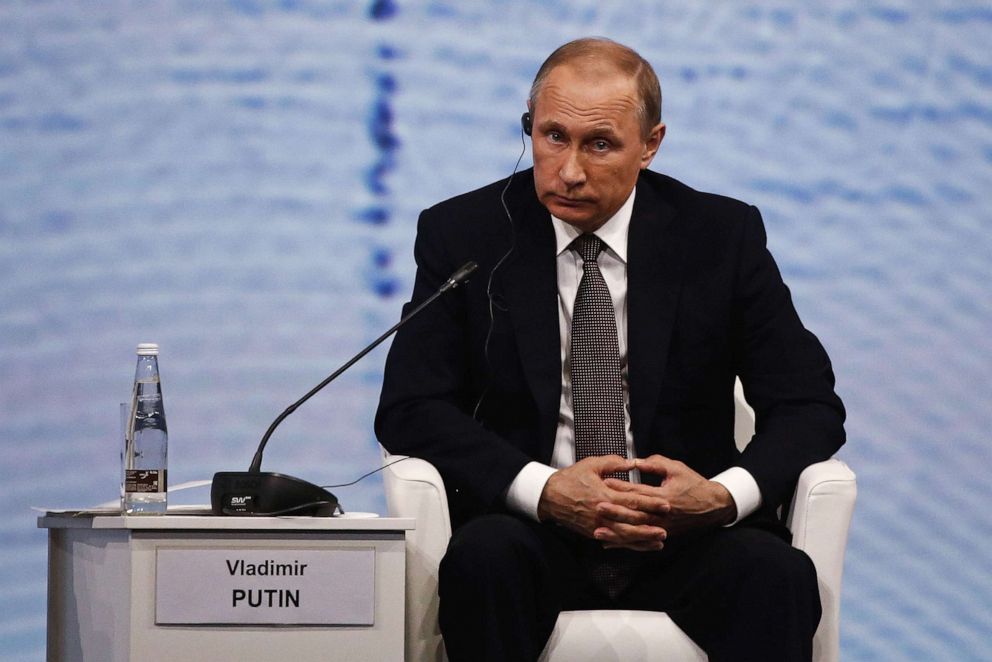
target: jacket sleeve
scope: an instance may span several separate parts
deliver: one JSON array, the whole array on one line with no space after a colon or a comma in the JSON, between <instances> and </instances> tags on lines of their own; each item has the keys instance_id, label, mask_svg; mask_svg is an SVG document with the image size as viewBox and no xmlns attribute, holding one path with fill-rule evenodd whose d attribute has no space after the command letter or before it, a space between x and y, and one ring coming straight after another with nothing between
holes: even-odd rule
<instances>
[{"instance_id":1,"label":"jacket sleeve","mask_svg":"<svg viewBox=\"0 0 992 662\"><path fill-rule=\"evenodd\" d=\"M481 393L478 380L481 347L473 347L474 339L485 336L486 275L491 265L479 257L480 247L470 247L464 233L455 232L443 208L434 207L420 215L414 253L417 267L413 296L403 309L404 315L432 294L456 269L470 259L477 259L481 267L472 281L442 296L397 332L386 361L383 386L374 428L380 442L389 452L425 458L437 467L450 489L466 490L484 509L501 505L506 489L530 458L521 450L473 420L472 411Z\"/></svg>"},{"instance_id":2,"label":"jacket sleeve","mask_svg":"<svg viewBox=\"0 0 992 662\"><path fill-rule=\"evenodd\" d=\"M817 338L803 326L779 270L767 248L765 230L758 210L752 206L744 226L735 285L734 332L736 370L741 379L746 398L756 413L755 435L739 462L757 481L765 503L780 504L788 499L799 474L806 466L831 457L845 441L843 404L834 391L834 376L829 358Z\"/></svg>"}]
</instances>

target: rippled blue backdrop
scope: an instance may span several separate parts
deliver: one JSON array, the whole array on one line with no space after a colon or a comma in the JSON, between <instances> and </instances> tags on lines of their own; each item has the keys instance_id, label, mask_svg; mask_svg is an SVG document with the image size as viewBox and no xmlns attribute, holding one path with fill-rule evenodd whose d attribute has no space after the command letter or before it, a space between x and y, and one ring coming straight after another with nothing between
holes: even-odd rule
<instances>
[{"instance_id":1,"label":"rippled blue backdrop","mask_svg":"<svg viewBox=\"0 0 992 662\"><path fill-rule=\"evenodd\" d=\"M988 47L992 10L987 2L598 2L313 1L307 0L7 1L0 4L0 280L0 648L7 659L42 659L44 647L46 546L29 506L86 505L114 498L117 488L116 403L128 395L136 342L158 341L169 421L171 482L210 477L215 470L246 468L259 435L280 410L395 320L413 282L412 243L419 208L508 174L520 150L519 117L533 72L550 49L576 36L601 33L632 45L655 63L662 80L669 134L654 167L694 186L746 199L763 209L773 249L794 292L800 313L829 349L850 414L844 457L859 474L861 492L847 555L841 641L845 659L991 659L992 651L990 417L992 230L992 71ZM384 355L381 349L286 422L271 443L265 465L321 483L344 483L378 464L371 424ZM381 482L375 478L337 492L350 509L382 511Z\"/></svg>"}]
</instances>

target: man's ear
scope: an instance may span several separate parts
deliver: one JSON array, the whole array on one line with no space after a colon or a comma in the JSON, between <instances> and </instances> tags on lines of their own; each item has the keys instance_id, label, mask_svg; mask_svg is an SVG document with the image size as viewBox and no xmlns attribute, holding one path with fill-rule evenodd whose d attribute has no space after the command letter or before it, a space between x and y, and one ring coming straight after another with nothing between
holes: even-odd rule
<instances>
[{"instance_id":1,"label":"man's ear","mask_svg":"<svg viewBox=\"0 0 992 662\"><path fill-rule=\"evenodd\" d=\"M652 128L645 142L640 165L642 170L648 167L657 153L664 138L666 131L666 125L662 122L660 122Z\"/></svg>"}]
</instances>

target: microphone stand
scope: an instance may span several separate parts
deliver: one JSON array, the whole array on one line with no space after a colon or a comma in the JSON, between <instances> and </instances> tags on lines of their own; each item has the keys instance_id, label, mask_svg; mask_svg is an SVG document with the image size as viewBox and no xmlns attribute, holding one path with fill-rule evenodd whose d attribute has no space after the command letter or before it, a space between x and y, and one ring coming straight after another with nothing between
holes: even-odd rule
<instances>
[{"instance_id":1,"label":"microphone stand","mask_svg":"<svg viewBox=\"0 0 992 662\"><path fill-rule=\"evenodd\" d=\"M262 456L269 439L279 424L298 408L380 344L444 293L465 282L479 266L472 260L455 271L439 289L379 337L280 414L268 428L260 443L247 472L215 472L211 488L212 513L216 515L253 516L297 515L331 516L338 507L338 499L325 489L301 479L278 473L261 471Z\"/></svg>"}]
</instances>

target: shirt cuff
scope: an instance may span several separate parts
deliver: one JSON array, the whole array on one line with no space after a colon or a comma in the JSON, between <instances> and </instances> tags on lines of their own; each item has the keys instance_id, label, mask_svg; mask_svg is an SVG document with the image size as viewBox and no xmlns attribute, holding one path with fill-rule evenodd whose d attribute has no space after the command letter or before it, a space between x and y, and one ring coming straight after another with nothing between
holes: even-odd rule
<instances>
[{"instance_id":1,"label":"shirt cuff","mask_svg":"<svg viewBox=\"0 0 992 662\"><path fill-rule=\"evenodd\" d=\"M508 488L506 496L506 504L508 508L539 522L538 507L541 495L547 481L556 470L552 467L535 462L530 462L521 469Z\"/></svg>"},{"instance_id":2,"label":"shirt cuff","mask_svg":"<svg viewBox=\"0 0 992 662\"><path fill-rule=\"evenodd\" d=\"M726 526L732 526L754 512L761 506L762 498L759 486L753 476L744 468L735 466L728 469L715 476L711 480L724 486L730 494L736 505L738 515L734 521Z\"/></svg>"}]
</instances>

